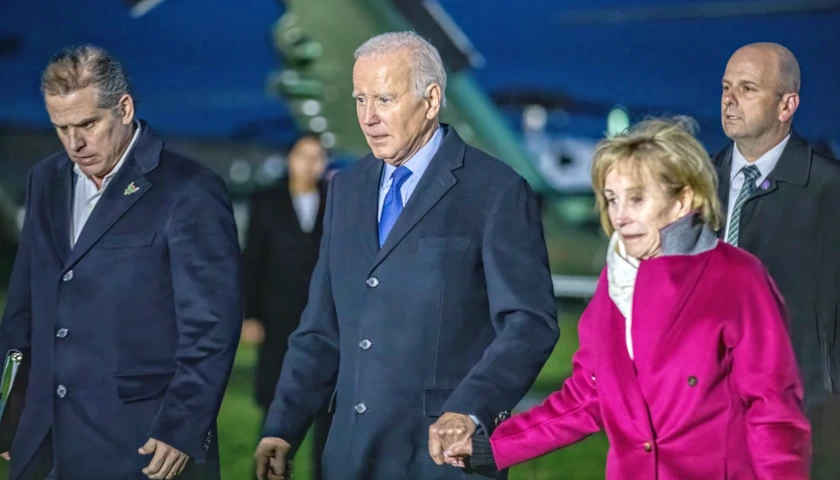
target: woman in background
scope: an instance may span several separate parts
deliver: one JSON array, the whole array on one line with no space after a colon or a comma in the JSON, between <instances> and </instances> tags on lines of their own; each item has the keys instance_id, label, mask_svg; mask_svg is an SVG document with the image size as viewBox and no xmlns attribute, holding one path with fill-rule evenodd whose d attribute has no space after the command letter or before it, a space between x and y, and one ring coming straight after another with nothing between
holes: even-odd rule
<instances>
[{"instance_id":1,"label":"woman in background","mask_svg":"<svg viewBox=\"0 0 840 480\"><path fill-rule=\"evenodd\" d=\"M808 479L811 429L802 410L802 387L788 334L786 312L776 288L758 260L746 252L717 240L714 231L721 226L721 210L715 191L716 177L706 152L682 123L657 120L642 122L626 134L600 142L593 161L593 183L603 227L610 239L606 262L595 293L579 322L580 347L574 356L572 376L540 405L501 423L489 438L478 436L449 448L448 463L460 467L504 469L576 442L600 430L605 430L610 444L606 468L606 479L697 480Z\"/></svg>"}]
</instances>

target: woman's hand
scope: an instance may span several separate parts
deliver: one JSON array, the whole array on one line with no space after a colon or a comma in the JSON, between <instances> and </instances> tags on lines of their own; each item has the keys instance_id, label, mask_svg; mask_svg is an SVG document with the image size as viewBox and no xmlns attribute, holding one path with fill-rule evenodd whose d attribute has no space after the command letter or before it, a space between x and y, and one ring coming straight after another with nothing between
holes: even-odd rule
<instances>
[{"instance_id":1,"label":"woman's hand","mask_svg":"<svg viewBox=\"0 0 840 480\"><path fill-rule=\"evenodd\" d=\"M444 461L451 466L459 468L465 468L465 459L471 455L473 451L471 437L463 441L453 444L444 453Z\"/></svg>"}]
</instances>

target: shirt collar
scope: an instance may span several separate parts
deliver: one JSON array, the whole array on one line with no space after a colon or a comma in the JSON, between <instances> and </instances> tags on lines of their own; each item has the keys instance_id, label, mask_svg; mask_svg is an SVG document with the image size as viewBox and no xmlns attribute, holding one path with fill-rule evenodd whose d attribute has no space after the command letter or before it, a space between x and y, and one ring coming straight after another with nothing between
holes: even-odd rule
<instances>
[{"instance_id":1,"label":"shirt collar","mask_svg":"<svg viewBox=\"0 0 840 480\"><path fill-rule=\"evenodd\" d=\"M413 156L409 160L403 164L412 172L412 177L417 178L421 178L434 156L437 152L443 140L443 127L438 127L430 140ZM391 177L396 168L386 162L381 183L381 188L385 185Z\"/></svg>"},{"instance_id":2,"label":"shirt collar","mask_svg":"<svg viewBox=\"0 0 840 480\"><path fill-rule=\"evenodd\" d=\"M766 176L774 169L780 158L784 149L792 135L789 132L788 135L778 144L764 154L752 164L758 168L762 177ZM750 164L743 156L740 152L736 143L732 155L732 166L730 174L730 182L741 172L743 167Z\"/></svg>"},{"instance_id":3,"label":"shirt collar","mask_svg":"<svg viewBox=\"0 0 840 480\"><path fill-rule=\"evenodd\" d=\"M141 132L141 124L135 119L135 132L128 146L118 162L114 167L104 178L102 184L103 188L115 175L119 170L132 150ZM80 168L77 164L74 164L74 171L78 177L89 178Z\"/></svg>"}]
</instances>

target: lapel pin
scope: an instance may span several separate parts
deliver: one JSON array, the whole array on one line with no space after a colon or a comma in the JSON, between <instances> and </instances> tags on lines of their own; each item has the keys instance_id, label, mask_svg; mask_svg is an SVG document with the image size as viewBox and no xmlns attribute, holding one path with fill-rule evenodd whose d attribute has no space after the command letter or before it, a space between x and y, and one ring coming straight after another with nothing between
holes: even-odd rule
<instances>
[{"instance_id":1,"label":"lapel pin","mask_svg":"<svg viewBox=\"0 0 840 480\"><path fill-rule=\"evenodd\" d=\"M138 191L140 189L139 188L135 186L134 182L131 182L126 188L123 194L125 195L129 195L134 193Z\"/></svg>"},{"instance_id":2,"label":"lapel pin","mask_svg":"<svg viewBox=\"0 0 840 480\"><path fill-rule=\"evenodd\" d=\"M766 181L762 182L761 187L763 190L767 190L769 188L770 184L768 180L764 180Z\"/></svg>"}]
</instances>

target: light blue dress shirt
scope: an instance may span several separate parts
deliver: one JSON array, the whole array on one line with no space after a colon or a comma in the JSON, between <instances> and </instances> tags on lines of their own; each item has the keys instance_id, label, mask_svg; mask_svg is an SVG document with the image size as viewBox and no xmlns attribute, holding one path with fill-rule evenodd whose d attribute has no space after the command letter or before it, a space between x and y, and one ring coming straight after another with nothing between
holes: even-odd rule
<instances>
[{"instance_id":1,"label":"light blue dress shirt","mask_svg":"<svg viewBox=\"0 0 840 480\"><path fill-rule=\"evenodd\" d=\"M403 206L407 205L407 202L437 151L438 151L443 139L443 128L439 127L428 142L412 157L403 165L409 169L412 173L403 183L400 190ZM381 175L378 205L378 210L377 221L380 219L385 197L392 183L392 175L397 168L386 163Z\"/></svg>"}]
</instances>

